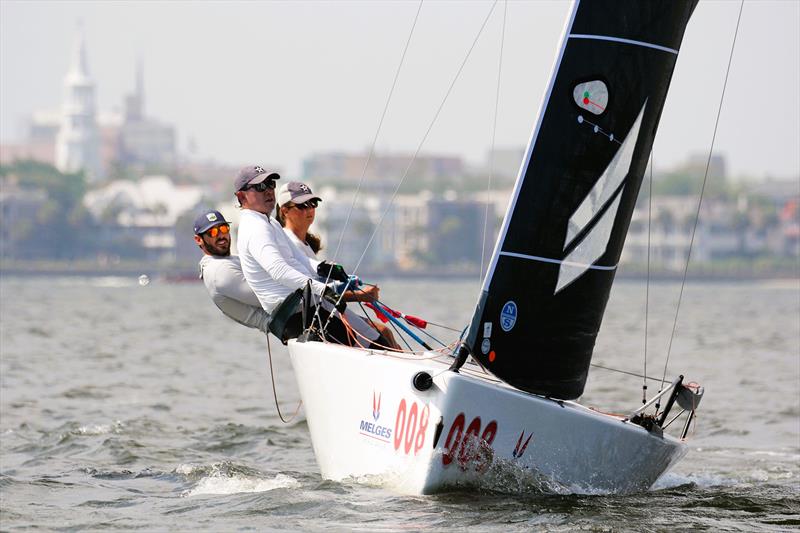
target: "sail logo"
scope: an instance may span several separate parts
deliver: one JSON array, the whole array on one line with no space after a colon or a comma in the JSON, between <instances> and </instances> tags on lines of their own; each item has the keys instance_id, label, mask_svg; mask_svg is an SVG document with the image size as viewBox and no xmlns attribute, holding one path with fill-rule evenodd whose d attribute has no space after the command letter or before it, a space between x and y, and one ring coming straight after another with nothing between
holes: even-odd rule
<instances>
[{"instance_id":1,"label":"sail logo","mask_svg":"<svg viewBox=\"0 0 800 533\"><path fill-rule=\"evenodd\" d=\"M624 189L626 177L630 171L647 101L646 100L624 140L603 172L569 220L563 250L580 240L560 263L558 278L554 293L556 294L580 277L589 269L612 270L617 266L598 266L594 265L606 252Z\"/></svg>"},{"instance_id":2,"label":"sail logo","mask_svg":"<svg viewBox=\"0 0 800 533\"><path fill-rule=\"evenodd\" d=\"M516 322L518 313L517 304L513 301L508 301L503 306L500 317L500 325L504 332L509 332L513 328Z\"/></svg>"},{"instance_id":3,"label":"sail logo","mask_svg":"<svg viewBox=\"0 0 800 533\"><path fill-rule=\"evenodd\" d=\"M489 338L485 338L482 340L481 347L481 351L484 355L488 354L491 348L491 342Z\"/></svg>"},{"instance_id":4,"label":"sail logo","mask_svg":"<svg viewBox=\"0 0 800 533\"><path fill-rule=\"evenodd\" d=\"M525 433L524 429L520 435L512 454L513 458L519 458L523 456L532 437L532 432L523 443L523 440Z\"/></svg>"},{"instance_id":5,"label":"sail logo","mask_svg":"<svg viewBox=\"0 0 800 533\"><path fill-rule=\"evenodd\" d=\"M362 436L368 437L383 443L390 443L392 435L392 429L376 423L380 417L381 401L381 393L373 391L372 406L372 415L373 421L362 419L359 424L359 431Z\"/></svg>"}]
</instances>

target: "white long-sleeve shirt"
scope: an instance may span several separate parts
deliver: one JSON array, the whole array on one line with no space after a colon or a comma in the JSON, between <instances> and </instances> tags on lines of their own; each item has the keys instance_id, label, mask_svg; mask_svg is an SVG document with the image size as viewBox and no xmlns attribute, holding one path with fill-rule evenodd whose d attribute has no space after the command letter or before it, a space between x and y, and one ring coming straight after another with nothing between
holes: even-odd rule
<instances>
[{"instance_id":1,"label":"white long-sleeve shirt","mask_svg":"<svg viewBox=\"0 0 800 533\"><path fill-rule=\"evenodd\" d=\"M305 242L300 240L292 230L287 227L283 227L284 232L295 247L299 250L306 256L312 259L316 259L316 255L309 245Z\"/></svg>"},{"instance_id":2,"label":"white long-sleeve shirt","mask_svg":"<svg viewBox=\"0 0 800 533\"><path fill-rule=\"evenodd\" d=\"M270 315L263 309L256 295L248 285L243 275L238 256L229 256L225 257L204 255L199 264L200 275L215 305L227 316L237 322L246 326L255 328L267 333L270 319Z\"/></svg>"},{"instance_id":3,"label":"white long-sleeve shirt","mask_svg":"<svg viewBox=\"0 0 800 533\"><path fill-rule=\"evenodd\" d=\"M308 280L312 280L312 289L315 294L322 294L325 288L324 284L317 280L316 272L319 261L309 258L290 242L279 223L272 218L253 210L243 209L241 213L237 242L243 274L264 309L270 313L290 294L299 288L304 287Z\"/></svg>"}]
</instances>

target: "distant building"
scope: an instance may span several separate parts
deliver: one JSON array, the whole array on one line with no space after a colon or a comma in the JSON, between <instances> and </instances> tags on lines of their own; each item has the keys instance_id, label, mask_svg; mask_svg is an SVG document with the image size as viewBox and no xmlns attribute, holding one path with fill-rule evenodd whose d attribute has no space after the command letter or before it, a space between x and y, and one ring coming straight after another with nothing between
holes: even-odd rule
<instances>
[{"instance_id":1,"label":"distant building","mask_svg":"<svg viewBox=\"0 0 800 533\"><path fill-rule=\"evenodd\" d=\"M496 180L497 184L506 184L513 183L516 179L526 154L525 148L496 148L487 152L485 168L481 171Z\"/></svg>"},{"instance_id":2,"label":"distant building","mask_svg":"<svg viewBox=\"0 0 800 533\"><path fill-rule=\"evenodd\" d=\"M177 186L166 176L147 176L136 182L121 180L114 181L101 188L88 192L84 198L84 205L101 227L101 237L109 241L120 240L120 237L136 240L137 245L144 249L149 257L156 259L174 259L176 246L175 225L184 214L194 211L204 201L205 191L199 186Z\"/></svg>"},{"instance_id":3,"label":"distant building","mask_svg":"<svg viewBox=\"0 0 800 533\"><path fill-rule=\"evenodd\" d=\"M367 250L366 246L383 212L383 204L377 195L361 193L356 199L356 203L352 211L354 192L338 190L331 187L312 188L324 200L316 212L316 221L311 230L321 235L323 246L320 256L344 264L346 269L353 269L361 261L360 269L379 269L392 268L394 264L394 254L379 235Z\"/></svg>"},{"instance_id":4,"label":"distant building","mask_svg":"<svg viewBox=\"0 0 800 533\"><path fill-rule=\"evenodd\" d=\"M712 155L709 160L708 154L695 153L690 155L687 159L685 164L678 169L702 179L705 174L708 165L708 180L723 182L727 179L727 165L725 157L721 155Z\"/></svg>"},{"instance_id":5,"label":"distant building","mask_svg":"<svg viewBox=\"0 0 800 533\"><path fill-rule=\"evenodd\" d=\"M111 175L122 176L129 172L139 175L153 171L173 173L177 160L176 136L174 127L146 116L142 62L137 63L134 92L126 97L122 111L97 113L95 102L95 84L89 74L86 42L80 34L77 39L71 65L64 81L64 97L60 112L37 111L30 117L26 140L18 143L7 143L0 146L0 164L10 164L17 160L30 159L55 165L62 172L85 171L89 182L98 182Z\"/></svg>"},{"instance_id":6,"label":"distant building","mask_svg":"<svg viewBox=\"0 0 800 533\"><path fill-rule=\"evenodd\" d=\"M707 199L703 202L695 230L698 197L694 196L657 196L652 199L652 215L648 214L647 208L637 207L634 212L620 262L645 266L648 260L653 268L681 271L685 268L691 245L691 262L694 264L733 259L742 260L769 256L777 258L800 258L800 200L797 195L782 196L781 192L793 192L775 185L775 205L754 205L744 194L736 201L720 199Z\"/></svg>"},{"instance_id":7,"label":"distant building","mask_svg":"<svg viewBox=\"0 0 800 533\"><path fill-rule=\"evenodd\" d=\"M491 253L497 226L494 207L490 205L486 236L487 245L483 245L483 227L486 210L486 202L460 198L452 191L437 197L427 190L417 194L397 195L391 205L386 205L391 196L361 192L351 213L354 193L323 188L318 191L323 201L317 211L317 220L311 230L320 232L325 248L322 254L344 265L346 269L353 269L358 265L360 272L389 273L398 271L449 270L473 271L479 267L482 249L488 258ZM342 241L337 254L340 237Z\"/></svg>"},{"instance_id":8,"label":"distant building","mask_svg":"<svg viewBox=\"0 0 800 533\"><path fill-rule=\"evenodd\" d=\"M435 185L436 179L458 179L465 175L464 161L458 156L447 156L419 155L414 159L411 154L374 154L369 161L365 177L365 185L370 188L380 188L397 182L404 177ZM342 152L331 152L312 155L303 161L303 179L348 186L356 186L364 171L368 158L368 154L354 154Z\"/></svg>"},{"instance_id":9,"label":"distant building","mask_svg":"<svg viewBox=\"0 0 800 533\"><path fill-rule=\"evenodd\" d=\"M89 74L84 37L79 35L75 48L71 67L64 80L64 99L60 126L56 141L56 166L60 171L71 173L84 170L89 181L99 181L103 176L99 156L99 137L96 121L94 83Z\"/></svg>"},{"instance_id":10,"label":"distant building","mask_svg":"<svg viewBox=\"0 0 800 533\"><path fill-rule=\"evenodd\" d=\"M126 97L125 104L124 120L119 132L119 143L118 162L124 166L135 166L165 169L170 170L174 169L176 161L176 149L175 132L173 127L146 116L143 73L142 65L140 61L137 65L135 89L134 93Z\"/></svg>"}]
</instances>

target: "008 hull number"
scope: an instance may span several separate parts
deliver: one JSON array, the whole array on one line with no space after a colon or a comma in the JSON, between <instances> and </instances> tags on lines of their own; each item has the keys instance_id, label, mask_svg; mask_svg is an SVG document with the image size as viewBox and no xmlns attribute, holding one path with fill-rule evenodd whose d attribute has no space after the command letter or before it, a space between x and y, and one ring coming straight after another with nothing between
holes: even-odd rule
<instances>
[{"instance_id":1,"label":"008 hull number","mask_svg":"<svg viewBox=\"0 0 800 533\"><path fill-rule=\"evenodd\" d=\"M482 425L480 417L475 417L465 429L466 419L464 413L459 413L454 420L446 437L444 451L442 458L443 465L447 468L455 459L460 468L466 471L472 464L477 472L484 472L491 463L493 455L492 443L497 433L498 426L495 420L490 421L481 432Z\"/></svg>"},{"instance_id":2,"label":"008 hull number","mask_svg":"<svg viewBox=\"0 0 800 533\"><path fill-rule=\"evenodd\" d=\"M402 452L407 455L411 453L417 455L424 445L429 416L429 408L426 404L421 410L416 402L407 403L405 399L402 399L398 408L397 413L394 434L394 449Z\"/></svg>"}]
</instances>

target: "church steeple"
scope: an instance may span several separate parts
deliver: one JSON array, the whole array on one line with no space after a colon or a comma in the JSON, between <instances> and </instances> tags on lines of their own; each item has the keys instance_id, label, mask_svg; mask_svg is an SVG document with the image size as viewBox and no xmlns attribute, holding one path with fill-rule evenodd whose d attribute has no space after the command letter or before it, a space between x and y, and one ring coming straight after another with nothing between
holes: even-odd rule
<instances>
[{"instance_id":1,"label":"church steeple","mask_svg":"<svg viewBox=\"0 0 800 533\"><path fill-rule=\"evenodd\" d=\"M125 101L125 121L129 123L143 120L145 115L144 108L144 84L143 63L141 58L138 58L136 63L135 82L135 86L133 94L126 96Z\"/></svg>"},{"instance_id":2,"label":"church steeple","mask_svg":"<svg viewBox=\"0 0 800 533\"><path fill-rule=\"evenodd\" d=\"M56 143L56 165L63 172L85 171L90 181L101 178L101 171L99 161L99 139L96 122L94 82L89 75L85 38L79 24L77 39L73 50L71 66L64 80L64 98L62 108L62 120Z\"/></svg>"},{"instance_id":3,"label":"church steeple","mask_svg":"<svg viewBox=\"0 0 800 533\"><path fill-rule=\"evenodd\" d=\"M74 46L70 70L68 76L75 79L89 79L89 74L88 63L86 55L86 48L85 37L83 33L82 25L79 23L76 41Z\"/></svg>"}]
</instances>

